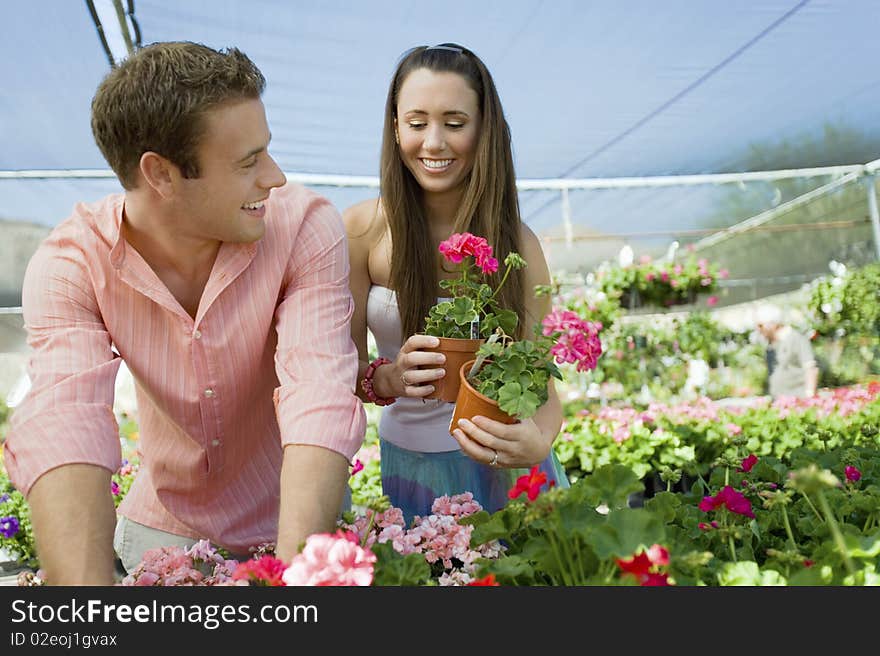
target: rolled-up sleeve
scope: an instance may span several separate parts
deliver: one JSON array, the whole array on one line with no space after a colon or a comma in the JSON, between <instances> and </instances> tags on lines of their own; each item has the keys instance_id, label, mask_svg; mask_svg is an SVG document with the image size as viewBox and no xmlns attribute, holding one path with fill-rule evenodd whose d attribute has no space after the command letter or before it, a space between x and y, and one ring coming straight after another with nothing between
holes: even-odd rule
<instances>
[{"instance_id":1,"label":"rolled-up sleeve","mask_svg":"<svg viewBox=\"0 0 880 656\"><path fill-rule=\"evenodd\" d=\"M275 403L282 444L305 444L321 446L340 453L350 460L361 446L364 439L366 420L363 404L354 392L358 370L357 352L350 333L350 322L353 312L353 302L349 286L349 265L347 244L341 216L329 202L321 200L310 203L295 240L295 253L291 254L281 301L276 313L278 340L275 363L280 386L275 391Z\"/></svg>"},{"instance_id":2,"label":"rolled-up sleeve","mask_svg":"<svg viewBox=\"0 0 880 656\"><path fill-rule=\"evenodd\" d=\"M42 474L61 465L77 463L94 464L114 471L120 466L121 454L117 424L113 410L114 383L121 360L112 351L110 338L101 317L89 277L75 247L58 240L42 244L28 265L22 289L24 321L32 351L27 369L32 386L20 405L13 411L5 447L4 462L11 481L25 494Z\"/></svg>"}]
</instances>

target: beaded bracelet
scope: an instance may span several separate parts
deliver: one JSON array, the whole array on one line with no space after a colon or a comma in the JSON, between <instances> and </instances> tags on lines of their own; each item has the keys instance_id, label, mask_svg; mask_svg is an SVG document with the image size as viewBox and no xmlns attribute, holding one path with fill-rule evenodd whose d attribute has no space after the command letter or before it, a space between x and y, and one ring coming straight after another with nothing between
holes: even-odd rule
<instances>
[{"instance_id":1,"label":"beaded bracelet","mask_svg":"<svg viewBox=\"0 0 880 656\"><path fill-rule=\"evenodd\" d=\"M386 398L377 396L373 388L373 378L375 371L380 365L391 364L391 361L383 357L379 357L370 363L365 372L361 384L367 399L377 405L382 406L390 405L396 401L396 397L390 397Z\"/></svg>"}]
</instances>

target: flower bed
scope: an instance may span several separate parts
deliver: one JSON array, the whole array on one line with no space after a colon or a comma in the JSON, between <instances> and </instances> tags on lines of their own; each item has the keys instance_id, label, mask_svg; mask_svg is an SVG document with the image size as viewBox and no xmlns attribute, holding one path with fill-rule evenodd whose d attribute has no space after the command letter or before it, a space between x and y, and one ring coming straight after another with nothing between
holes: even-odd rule
<instances>
[{"instance_id":1,"label":"flower bed","mask_svg":"<svg viewBox=\"0 0 880 656\"><path fill-rule=\"evenodd\" d=\"M815 399L759 403L749 408L730 408L706 402L668 407L656 406L640 412L624 408L571 418L556 451L575 480L569 489L548 489L545 478L535 470L517 480L506 507L490 516L466 493L436 500L431 514L405 526L400 512L380 497L375 442L363 445L353 469L354 510L341 519L338 533L311 536L302 552L288 564L275 559L271 545L256 545L253 559L240 563L228 560L222 550L203 542L189 550L168 549L152 552L124 584L162 585L880 585L880 427L880 383L832 391ZM4 538L24 547L29 532L26 506L13 490L0 506L0 511L16 508L16 523L6 520ZM644 493L647 476L659 473L667 488L646 498L642 507L632 507L632 496ZM135 462L113 477L121 498L137 471ZM694 479L688 490L673 491L673 483L685 471ZM32 574L21 579L22 586L44 582Z\"/></svg>"},{"instance_id":2,"label":"flower bed","mask_svg":"<svg viewBox=\"0 0 880 656\"><path fill-rule=\"evenodd\" d=\"M705 474L732 443L743 441L752 453L785 458L800 447L820 450L850 446L869 446L877 449L880 429L880 383L824 391L811 399L780 399L772 403L764 397L753 400L750 405L726 405L705 399L673 405L650 404L645 411L627 407L605 407L595 413L585 410L567 419L554 447L571 480L576 480L607 464L620 464L632 469L640 479L673 470L693 476Z\"/></svg>"}]
</instances>

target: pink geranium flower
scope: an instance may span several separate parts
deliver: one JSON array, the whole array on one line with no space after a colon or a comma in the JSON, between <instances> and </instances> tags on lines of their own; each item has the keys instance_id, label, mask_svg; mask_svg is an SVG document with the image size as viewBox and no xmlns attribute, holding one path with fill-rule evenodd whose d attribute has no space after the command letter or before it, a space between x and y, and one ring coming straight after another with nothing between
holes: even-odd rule
<instances>
[{"instance_id":1,"label":"pink geranium flower","mask_svg":"<svg viewBox=\"0 0 880 656\"><path fill-rule=\"evenodd\" d=\"M289 586L369 586L372 581L376 556L368 549L364 549L357 544L357 535L337 530L336 534L314 534L308 537L302 551L294 557L290 565L282 575L283 582Z\"/></svg>"},{"instance_id":2,"label":"pink geranium flower","mask_svg":"<svg viewBox=\"0 0 880 656\"><path fill-rule=\"evenodd\" d=\"M542 334L546 337L556 335L556 341L550 349L551 354L555 357L557 364L568 363L576 364L577 371L589 371L596 367L598 359L602 352L602 346L598 334L602 327L601 323L585 321L573 311L558 309L554 309L542 319Z\"/></svg>"},{"instance_id":3,"label":"pink geranium flower","mask_svg":"<svg viewBox=\"0 0 880 656\"><path fill-rule=\"evenodd\" d=\"M461 263L465 256L471 256L483 272L487 274L496 272L498 268L498 260L493 257L493 250L485 238L477 236L467 233L455 233L446 240L440 243L439 250L448 261L457 264Z\"/></svg>"},{"instance_id":4,"label":"pink geranium flower","mask_svg":"<svg viewBox=\"0 0 880 656\"><path fill-rule=\"evenodd\" d=\"M221 585L229 582L238 562L223 558L207 540L201 540L185 551L182 547L160 547L147 550L144 554L143 559L130 574L123 579L122 586L198 586Z\"/></svg>"}]
</instances>

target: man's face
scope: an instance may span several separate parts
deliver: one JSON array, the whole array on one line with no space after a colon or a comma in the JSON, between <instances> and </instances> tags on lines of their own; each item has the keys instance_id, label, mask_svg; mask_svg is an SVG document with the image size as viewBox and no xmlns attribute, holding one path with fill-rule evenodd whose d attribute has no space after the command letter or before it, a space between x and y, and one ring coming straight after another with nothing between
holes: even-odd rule
<instances>
[{"instance_id":1,"label":"man's face","mask_svg":"<svg viewBox=\"0 0 880 656\"><path fill-rule=\"evenodd\" d=\"M757 328L759 332L768 342L772 342L778 329L778 324L770 322L765 322L763 323L758 323Z\"/></svg>"},{"instance_id":2,"label":"man's face","mask_svg":"<svg viewBox=\"0 0 880 656\"><path fill-rule=\"evenodd\" d=\"M175 209L182 218L180 229L182 236L240 243L250 243L260 239L265 231L265 203L271 189L284 185L287 179L267 151L271 136L267 124L263 103L258 99L250 99L225 104L205 114L205 131L198 149L200 177L191 179L182 179L177 197L178 205Z\"/></svg>"}]
</instances>

